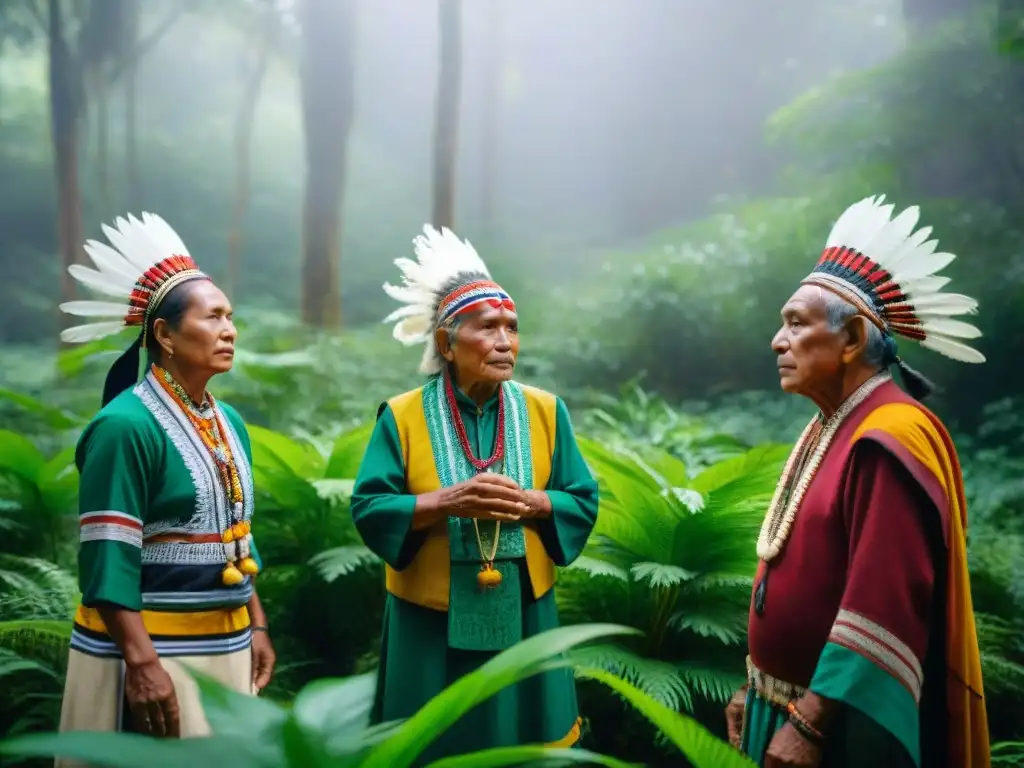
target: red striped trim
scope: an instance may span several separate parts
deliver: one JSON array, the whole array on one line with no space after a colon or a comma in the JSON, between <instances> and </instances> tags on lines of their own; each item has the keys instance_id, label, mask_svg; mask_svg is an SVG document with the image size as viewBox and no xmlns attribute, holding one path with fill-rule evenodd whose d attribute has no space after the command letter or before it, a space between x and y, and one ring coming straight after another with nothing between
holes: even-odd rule
<instances>
[{"instance_id":1,"label":"red striped trim","mask_svg":"<svg viewBox=\"0 0 1024 768\"><path fill-rule=\"evenodd\" d=\"M81 515L80 522L80 527L83 526L97 524L104 524L117 525L140 531L144 528L142 522L137 519L122 513L110 512L94 512Z\"/></svg>"},{"instance_id":2,"label":"red striped trim","mask_svg":"<svg viewBox=\"0 0 1024 768\"><path fill-rule=\"evenodd\" d=\"M889 674L904 686L915 700L919 700L923 678L923 671L919 660L910 648L884 627L857 613L843 609L838 614L828 640L864 657Z\"/></svg>"}]
</instances>

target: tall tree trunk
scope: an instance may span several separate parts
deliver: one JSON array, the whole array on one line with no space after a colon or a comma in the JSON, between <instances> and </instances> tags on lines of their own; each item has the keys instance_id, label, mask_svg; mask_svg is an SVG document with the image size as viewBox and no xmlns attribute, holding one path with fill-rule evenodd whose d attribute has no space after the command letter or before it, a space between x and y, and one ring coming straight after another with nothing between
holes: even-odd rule
<instances>
[{"instance_id":1,"label":"tall tree trunk","mask_svg":"<svg viewBox=\"0 0 1024 768\"><path fill-rule=\"evenodd\" d=\"M479 213L482 228L492 240L495 235L494 207L495 181L498 171L497 165L500 154L498 148L500 138L497 129L501 122L496 119L502 102L504 75L502 0L489 0L486 6L486 20L483 82L481 134L480 209Z\"/></svg>"},{"instance_id":2,"label":"tall tree trunk","mask_svg":"<svg viewBox=\"0 0 1024 768\"><path fill-rule=\"evenodd\" d=\"M264 78L269 64L271 52L277 28L276 9L272 6L265 11L263 31L256 53L256 59L246 78L236 119L234 148L235 154L235 196L229 240L226 288L229 295L233 295L236 288L244 238L244 222L249 202L251 166L251 142L256 110ZM247 54L251 46L246 42L245 49Z\"/></svg>"},{"instance_id":3,"label":"tall tree trunk","mask_svg":"<svg viewBox=\"0 0 1024 768\"><path fill-rule=\"evenodd\" d=\"M82 221L78 169L78 140L80 109L80 93L74 81L74 70L66 38L60 0L48 0L48 41L51 130L58 197L58 240L61 257L60 290L62 300L71 300L75 294L75 283L67 271L68 266L81 262L82 244ZM67 327L69 318L61 314L62 327Z\"/></svg>"},{"instance_id":4,"label":"tall tree trunk","mask_svg":"<svg viewBox=\"0 0 1024 768\"><path fill-rule=\"evenodd\" d=\"M124 125L128 208L133 208L140 204L139 197L141 193L138 163L137 128L137 80L138 60L133 54L125 64L124 79ZM133 51L139 46L139 23L140 11L139 0L132 0L126 3L123 31L127 50Z\"/></svg>"},{"instance_id":5,"label":"tall tree trunk","mask_svg":"<svg viewBox=\"0 0 1024 768\"><path fill-rule=\"evenodd\" d=\"M92 102L95 106L97 121L96 125L97 155L96 160L101 207L104 217L110 212L111 206L109 175L109 148L108 92L105 69L101 65L95 73L94 92Z\"/></svg>"},{"instance_id":6,"label":"tall tree trunk","mask_svg":"<svg viewBox=\"0 0 1024 768\"><path fill-rule=\"evenodd\" d=\"M355 0L302 0L300 7L303 48L301 67L301 86L306 168L303 226L302 315L304 322L315 326L341 328L340 276L342 195L345 175L347 140L353 117L354 101L354 82Z\"/></svg>"},{"instance_id":7,"label":"tall tree trunk","mask_svg":"<svg viewBox=\"0 0 1024 768\"><path fill-rule=\"evenodd\" d=\"M453 228L456 197L456 166L461 80L461 0L440 0L439 13L440 30L438 78L436 100L433 175L433 208L432 221L435 226Z\"/></svg>"}]
</instances>

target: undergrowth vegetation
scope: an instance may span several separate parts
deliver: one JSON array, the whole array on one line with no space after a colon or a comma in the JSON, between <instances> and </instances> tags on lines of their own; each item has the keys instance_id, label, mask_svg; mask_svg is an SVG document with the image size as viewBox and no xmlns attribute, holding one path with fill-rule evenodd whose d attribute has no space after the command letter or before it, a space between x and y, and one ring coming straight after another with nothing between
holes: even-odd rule
<instances>
[{"instance_id":1,"label":"undergrowth vegetation","mask_svg":"<svg viewBox=\"0 0 1024 768\"><path fill-rule=\"evenodd\" d=\"M673 406L631 380L615 395L566 386L539 357L524 367L523 380L560 391L570 404L585 457L599 480L602 497L601 517L583 557L562 573L558 597L564 625L616 624L633 632L592 638L569 653L580 672L581 707L589 725L589 749L655 765L679 756L679 745L634 704L636 695L667 712L689 715L722 737L721 707L743 678L746 616L755 561L753 543L791 441L812 410L807 403L773 393L751 392ZM267 697L286 704L320 678L361 676L375 669L383 592L380 563L356 535L348 510L350 491L379 399L416 384L412 354L373 332L336 337L310 334L277 319L268 327L244 329L261 344L239 356L235 371L214 382L215 393L240 409L250 424L258 502L257 528L267 567L260 582L281 664ZM75 604L76 484L72 450L80 428L96 409L102 374L119 345L115 340L47 357L6 351L0 405L6 430L0 431L0 526L7 553L0 558L0 678L9 694L0 701L0 729L10 735L55 727L71 617ZM971 566L993 736L1005 741L995 757L1013 765L1014 741L1024 735L1020 704L1024 699L1024 623L1018 618L1024 587L1017 564L1024 548L1023 450L1013 400L990 404L980 429L958 437L969 492ZM609 693L608 676L629 686L630 695Z\"/></svg>"}]
</instances>

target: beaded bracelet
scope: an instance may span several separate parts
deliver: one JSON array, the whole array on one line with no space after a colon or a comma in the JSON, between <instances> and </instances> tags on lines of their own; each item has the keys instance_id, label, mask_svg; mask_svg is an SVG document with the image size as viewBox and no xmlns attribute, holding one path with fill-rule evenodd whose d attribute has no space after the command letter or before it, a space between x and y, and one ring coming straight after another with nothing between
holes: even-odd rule
<instances>
[{"instance_id":1,"label":"beaded bracelet","mask_svg":"<svg viewBox=\"0 0 1024 768\"><path fill-rule=\"evenodd\" d=\"M789 721L800 734L809 741L816 745L820 745L824 740L824 734L812 725L808 719L801 713L796 705L795 701L790 701L787 705L787 711L789 715Z\"/></svg>"},{"instance_id":2,"label":"beaded bracelet","mask_svg":"<svg viewBox=\"0 0 1024 768\"><path fill-rule=\"evenodd\" d=\"M254 625L249 628L253 632L261 632L268 633L268 626Z\"/></svg>"}]
</instances>

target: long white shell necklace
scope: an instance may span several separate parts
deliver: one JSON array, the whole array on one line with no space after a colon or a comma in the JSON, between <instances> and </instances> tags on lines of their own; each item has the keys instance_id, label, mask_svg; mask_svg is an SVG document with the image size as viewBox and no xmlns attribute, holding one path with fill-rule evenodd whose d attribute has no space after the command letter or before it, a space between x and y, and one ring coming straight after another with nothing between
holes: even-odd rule
<instances>
[{"instance_id":1,"label":"long white shell necklace","mask_svg":"<svg viewBox=\"0 0 1024 768\"><path fill-rule=\"evenodd\" d=\"M889 372L880 372L866 381L845 400L831 417L824 419L820 413L813 418L802 433L788 459L768 510L759 535L756 552L760 559L769 562L780 553L789 535L796 515L804 496L823 460L834 437L849 414L881 385L891 380Z\"/></svg>"}]
</instances>

